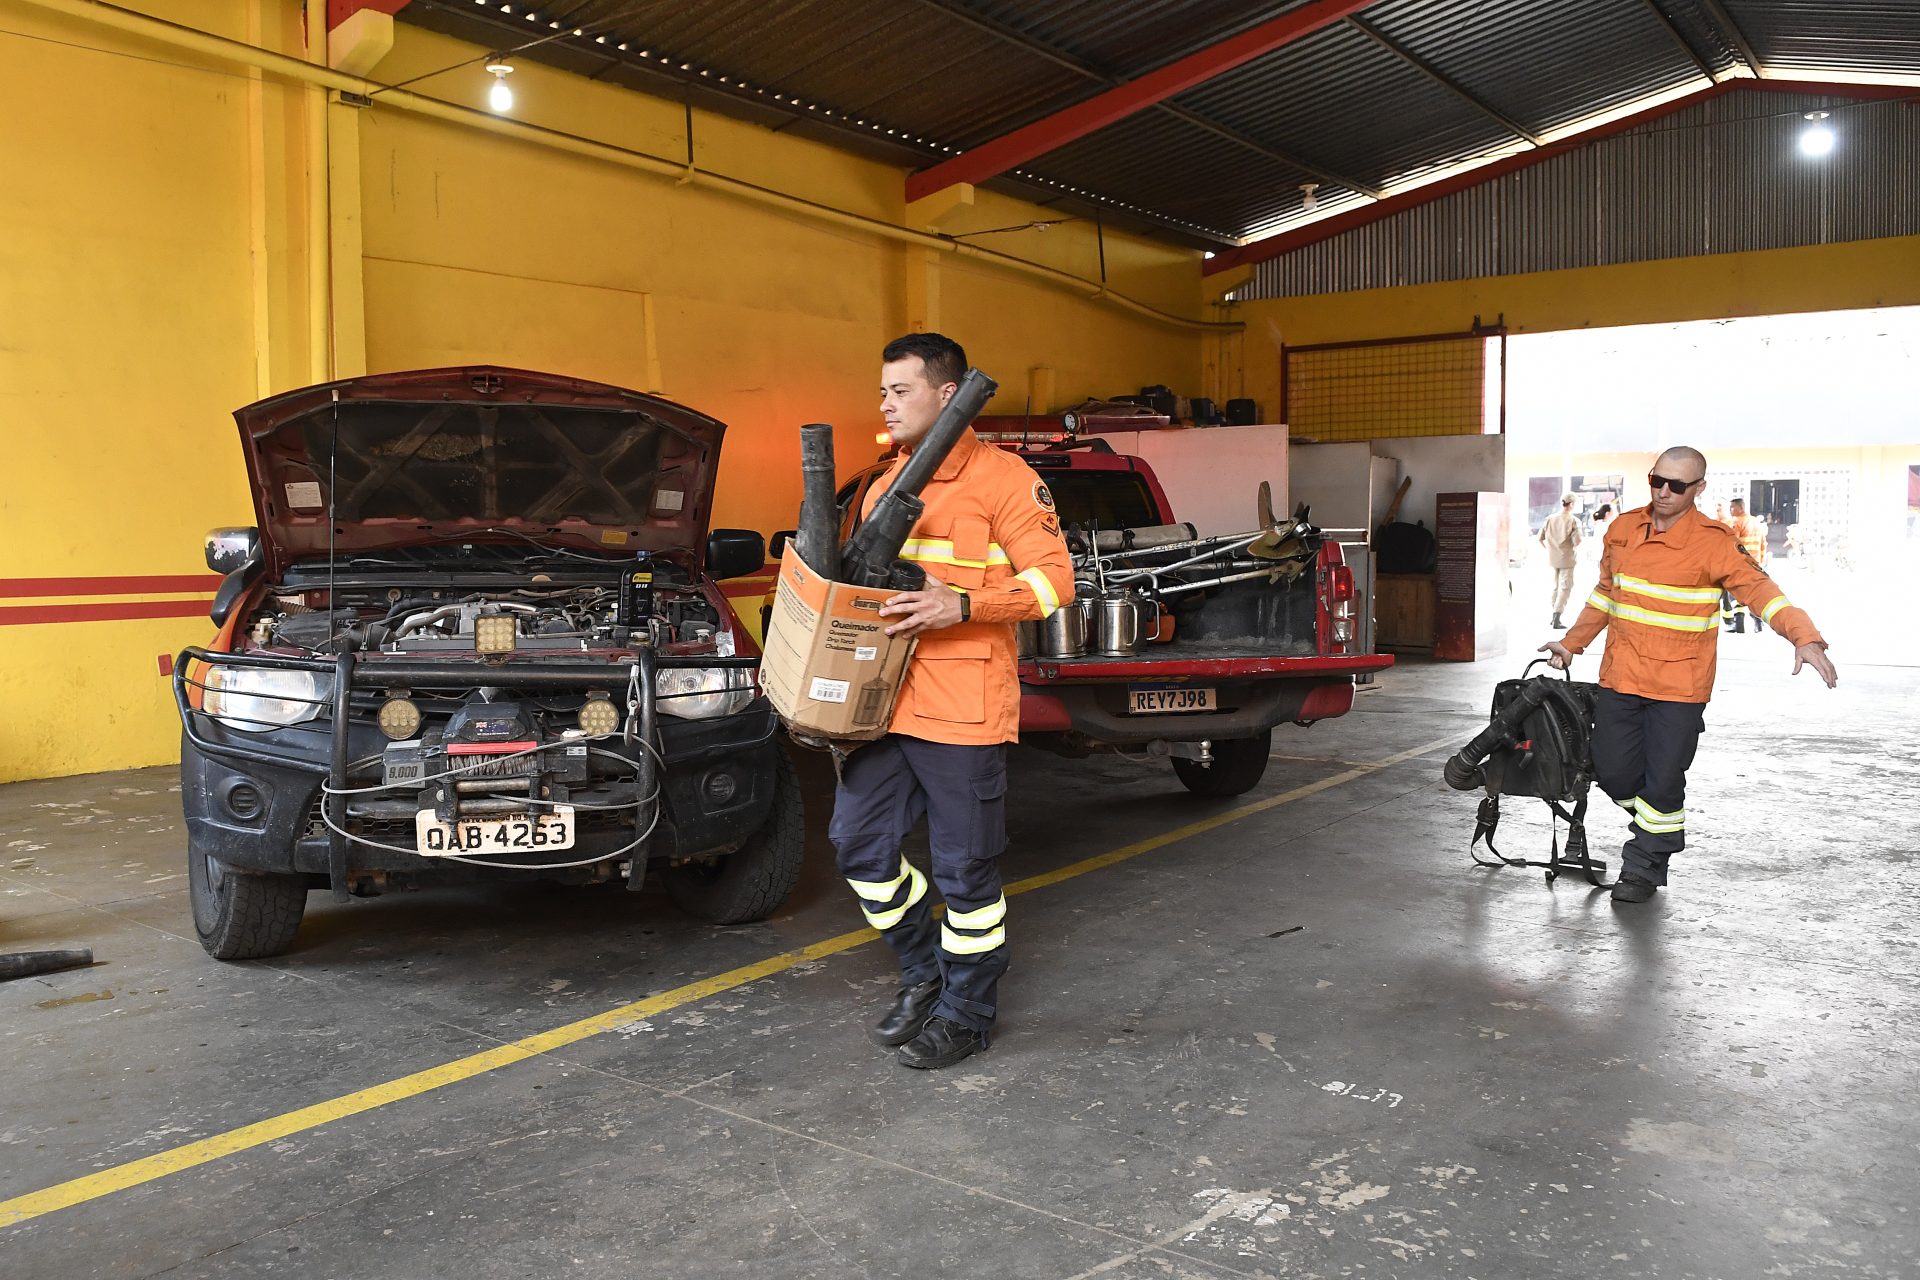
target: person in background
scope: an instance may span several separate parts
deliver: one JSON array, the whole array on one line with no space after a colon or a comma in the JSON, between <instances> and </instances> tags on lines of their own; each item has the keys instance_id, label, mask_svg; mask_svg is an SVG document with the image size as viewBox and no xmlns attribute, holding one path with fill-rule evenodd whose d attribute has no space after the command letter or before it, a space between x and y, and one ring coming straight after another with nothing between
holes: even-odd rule
<instances>
[{"instance_id":1,"label":"person in background","mask_svg":"<svg viewBox=\"0 0 1920 1280\"><path fill-rule=\"evenodd\" d=\"M1573 510L1575 497L1570 493L1562 498L1560 510L1543 524L1538 539L1547 550L1549 567L1553 570L1552 627L1565 628L1561 617L1571 593L1573 574L1577 561L1577 549L1582 539L1581 523Z\"/></svg>"},{"instance_id":2,"label":"person in background","mask_svg":"<svg viewBox=\"0 0 1920 1280\"><path fill-rule=\"evenodd\" d=\"M1660 454L1647 478L1652 494L1649 506L1622 513L1608 528L1598 583L1576 625L1561 639L1541 645L1556 669L1565 669L1604 629L1608 635L1600 669L1592 748L1596 780L1606 794L1633 815L1621 876L1611 891L1615 903L1644 903L1666 884L1669 859L1686 844L1685 779L1704 728L1704 710L1713 690L1718 633L1715 609L1724 588L1794 644L1794 674L1810 665L1831 689L1838 679L1817 627L1750 558L1727 526L1708 520L1694 505L1706 479L1706 457L1692 448L1677 447Z\"/></svg>"},{"instance_id":3,"label":"person in background","mask_svg":"<svg viewBox=\"0 0 1920 1280\"><path fill-rule=\"evenodd\" d=\"M1613 503L1604 503L1590 516L1591 536L1584 545L1591 547L1591 558L1598 560L1603 545L1607 526L1613 515Z\"/></svg>"},{"instance_id":4,"label":"person in background","mask_svg":"<svg viewBox=\"0 0 1920 1280\"><path fill-rule=\"evenodd\" d=\"M1765 526L1748 515L1744 500L1734 498L1729 505L1730 514L1727 523L1743 549L1756 566L1764 568L1767 562L1767 543ZM1744 633L1747 611L1723 591L1723 618L1731 611L1730 628L1734 633ZM1767 629L1765 621L1757 615L1753 617L1755 634L1764 633Z\"/></svg>"}]
</instances>

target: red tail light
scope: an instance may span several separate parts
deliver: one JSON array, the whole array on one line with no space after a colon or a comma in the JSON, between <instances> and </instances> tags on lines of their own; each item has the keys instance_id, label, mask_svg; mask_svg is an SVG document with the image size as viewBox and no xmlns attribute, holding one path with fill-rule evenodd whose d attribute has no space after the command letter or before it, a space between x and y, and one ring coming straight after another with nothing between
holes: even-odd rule
<instances>
[{"instance_id":1,"label":"red tail light","mask_svg":"<svg viewBox=\"0 0 1920 1280\"><path fill-rule=\"evenodd\" d=\"M1344 565L1332 567L1329 577L1330 598L1336 602L1352 601L1355 596L1355 582L1351 568Z\"/></svg>"}]
</instances>

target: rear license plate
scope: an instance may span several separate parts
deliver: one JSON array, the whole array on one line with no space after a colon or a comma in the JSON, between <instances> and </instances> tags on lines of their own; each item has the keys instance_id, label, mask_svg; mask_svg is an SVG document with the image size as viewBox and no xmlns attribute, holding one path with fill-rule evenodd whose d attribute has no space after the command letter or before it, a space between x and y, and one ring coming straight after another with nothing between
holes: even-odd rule
<instances>
[{"instance_id":1,"label":"rear license plate","mask_svg":"<svg viewBox=\"0 0 1920 1280\"><path fill-rule=\"evenodd\" d=\"M420 810L416 817L417 851L426 857L554 851L572 848L575 839L574 810L571 806L559 806L535 816L506 816L482 819L461 819L452 823L438 822L434 810Z\"/></svg>"},{"instance_id":2,"label":"rear license plate","mask_svg":"<svg viewBox=\"0 0 1920 1280\"><path fill-rule=\"evenodd\" d=\"M1211 711L1218 709L1216 689L1212 687L1130 685L1128 689L1129 713L1148 714Z\"/></svg>"}]
</instances>

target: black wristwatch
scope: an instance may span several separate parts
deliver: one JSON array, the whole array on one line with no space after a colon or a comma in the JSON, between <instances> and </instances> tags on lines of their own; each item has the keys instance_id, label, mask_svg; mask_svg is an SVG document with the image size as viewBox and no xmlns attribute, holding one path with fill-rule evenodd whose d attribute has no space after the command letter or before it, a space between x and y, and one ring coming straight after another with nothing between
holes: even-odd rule
<instances>
[{"instance_id":1,"label":"black wristwatch","mask_svg":"<svg viewBox=\"0 0 1920 1280\"><path fill-rule=\"evenodd\" d=\"M956 590L960 597L961 622L970 622L971 611L970 606L970 596L965 592Z\"/></svg>"}]
</instances>

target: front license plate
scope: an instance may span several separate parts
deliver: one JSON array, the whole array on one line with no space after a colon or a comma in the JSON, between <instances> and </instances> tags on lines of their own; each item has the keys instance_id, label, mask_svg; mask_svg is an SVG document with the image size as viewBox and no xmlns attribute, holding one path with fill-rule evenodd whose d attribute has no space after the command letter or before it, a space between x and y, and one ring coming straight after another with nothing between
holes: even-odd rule
<instances>
[{"instance_id":1,"label":"front license plate","mask_svg":"<svg viewBox=\"0 0 1920 1280\"><path fill-rule=\"evenodd\" d=\"M1153 686L1131 685L1129 689L1129 712L1137 714L1147 714L1212 711L1217 709L1216 688L1188 686Z\"/></svg>"},{"instance_id":2,"label":"front license plate","mask_svg":"<svg viewBox=\"0 0 1920 1280\"><path fill-rule=\"evenodd\" d=\"M570 806L558 806L537 816L507 816L483 819L462 819L453 823L438 822L434 810L420 810L417 815L417 852L427 857L481 854L527 853L568 849L574 845L574 809Z\"/></svg>"}]
</instances>

